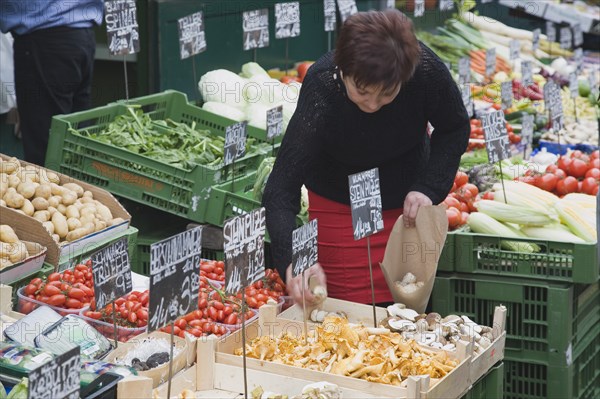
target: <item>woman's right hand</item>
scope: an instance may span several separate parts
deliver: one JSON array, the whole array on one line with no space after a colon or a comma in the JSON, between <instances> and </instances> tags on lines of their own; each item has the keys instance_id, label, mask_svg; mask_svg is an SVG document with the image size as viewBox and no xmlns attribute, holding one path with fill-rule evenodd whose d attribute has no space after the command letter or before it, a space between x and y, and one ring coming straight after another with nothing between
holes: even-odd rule
<instances>
[{"instance_id":1,"label":"woman's right hand","mask_svg":"<svg viewBox=\"0 0 600 399\"><path fill-rule=\"evenodd\" d=\"M318 303L320 298L314 295L309 288L308 280L312 277L317 280L317 284L326 288L326 275L319 263L318 262L304 271L305 287L304 299L305 299L307 305L314 305ZM292 274L292 265L290 264L286 271L286 282L288 294L291 296L296 304L302 304L302 273L294 278Z\"/></svg>"}]
</instances>

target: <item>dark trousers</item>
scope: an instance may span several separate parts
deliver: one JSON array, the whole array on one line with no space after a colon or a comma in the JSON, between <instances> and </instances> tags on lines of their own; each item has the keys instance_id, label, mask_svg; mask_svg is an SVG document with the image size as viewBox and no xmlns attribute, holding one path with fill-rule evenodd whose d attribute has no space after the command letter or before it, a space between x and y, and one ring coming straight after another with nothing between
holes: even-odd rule
<instances>
[{"instance_id":1,"label":"dark trousers","mask_svg":"<svg viewBox=\"0 0 600 399\"><path fill-rule=\"evenodd\" d=\"M59 114L66 114L87 109L91 106L91 88L95 48L95 37L92 28L78 28L59 27L39 30L23 35L14 35L14 46L15 88L20 119L25 161L44 166L52 116ZM57 169L59 165L48 165L48 167Z\"/></svg>"}]
</instances>

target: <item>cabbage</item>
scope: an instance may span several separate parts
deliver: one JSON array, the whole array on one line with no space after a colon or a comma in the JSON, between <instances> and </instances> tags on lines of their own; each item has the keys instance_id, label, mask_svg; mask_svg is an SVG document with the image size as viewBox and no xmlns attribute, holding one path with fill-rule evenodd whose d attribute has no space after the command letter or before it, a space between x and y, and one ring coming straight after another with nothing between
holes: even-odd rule
<instances>
[{"instance_id":1,"label":"cabbage","mask_svg":"<svg viewBox=\"0 0 600 399\"><path fill-rule=\"evenodd\" d=\"M248 62L242 66L242 71L240 75L241 76L249 79L255 76L259 76L261 75L268 78L269 76L267 72L258 64L254 62Z\"/></svg>"},{"instance_id":2,"label":"cabbage","mask_svg":"<svg viewBox=\"0 0 600 399\"><path fill-rule=\"evenodd\" d=\"M208 72L202 76L198 84L202 97L205 102L214 102L225 103L231 106L242 109L247 105L242 94L247 80L233 73L224 69L219 69Z\"/></svg>"},{"instance_id":3,"label":"cabbage","mask_svg":"<svg viewBox=\"0 0 600 399\"><path fill-rule=\"evenodd\" d=\"M277 105L270 105L268 106L261 103L255 103L253 104L249 104L246 108L246 118L250 126L256 127L260 129L266 130L267 126L266 118L266 114L268 110L275 107Z\"/></svg>"},{"instance_id":4,"label":"cabbage","mask_svg":"<svg viewBox=\"0 0 600 399\"><path fill-rule=\"evenodd\" d=\"M203 104L202 108L209 112L231 119L238 122L245 120L245 115L243 111L239 109L224 103L210 101Z\"/></svg>"}]
</instances>

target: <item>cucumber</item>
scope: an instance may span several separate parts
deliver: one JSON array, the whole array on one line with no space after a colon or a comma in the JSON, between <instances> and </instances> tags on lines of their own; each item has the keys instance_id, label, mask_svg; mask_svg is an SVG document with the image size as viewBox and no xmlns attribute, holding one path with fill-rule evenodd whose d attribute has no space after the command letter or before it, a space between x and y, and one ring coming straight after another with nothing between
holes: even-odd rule
<instances>
[{"instance_id":1,"label":"cucumber","mask_svg":"<svg viewBox=\"0 0 600 399\"><path fill-rule=\"evenodd\" d=\"M518 111L516 112L515 112L505 115L505 120L508 122L513 122L517 123L517 120L521 120L524 114L524 111Z\"/></svg>"}]
</instances>

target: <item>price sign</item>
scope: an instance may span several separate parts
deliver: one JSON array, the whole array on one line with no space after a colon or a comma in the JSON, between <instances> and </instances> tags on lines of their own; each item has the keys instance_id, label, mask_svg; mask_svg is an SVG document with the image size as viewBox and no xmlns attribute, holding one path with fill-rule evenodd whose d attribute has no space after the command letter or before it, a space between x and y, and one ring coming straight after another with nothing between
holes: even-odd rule
<instances>
[{"instance_id":1,"label":"price sign","mask_svg":"<svg viewBox=\"0 0 600 399\"><path fill-rule=\"evenodd\" d=\"M300 275L305 270L318 262L318 232L317 219L313 219L312 221L296 229L292 233L292 271L294 277Z\"/></svg>"},{"instance_id":2,"label":"price sign","mask_svg":"<svg viewBox=\"0 0 600 399\"><path fill-rule=\"evenodd\" d=\"M464 105L467 111L469 118L473 117L474 112L473 111L473 102L472 100L470 84L466 83L468 84L464 84L461 88L461 94L463 102Z\"/></svg>"},{"instance_id":3,"label":"price sign","mask_svg":"<svg viewBox=\"0 0 600 399\"><path fill-rule=\"evenodd\" d=\"M562 27L560 30L560 47L563 49L570 49L572 46L572 37L571 28L569 27Z\"/></svg>"},{"instance_id":4,"label":"price sign","mask_svg":"<svg viewBox=\"0 0 600 399\"><path fill-rule=\"evenodd\" d=\"M139 40L139 31L136 13L137 9L135 0L106 0L104 4L105 22L106 23L108 48L111 55L124 55L133 54L139 52L140 47Z\"/></svg>"},{"instance_id":5,"label":"price sign","mask_svg":"<svg viewBox=\"0 0 600 399\"><path fill-rule=\"evenodd\" d=\"M527 87L528 86L532 84L533 84L532 71L532 66L531 61L522 61L521 64L522 81L523 85Z\"/></svg>"},{"instance_id":6,"label":"price sign","mask_svg":"<svg viewBox=\"0 0 600 399\"><path fill-rule=\"evenodd\" d=\"M560 87L551 81L544 85L544 99L546 108L550 111L550 113L552 124L552 128L556 133L563 129L564 123L562 101L560 91Z\"/></svg>"},{"instance_id":7,"label":"price sign","mask_svg":"<svg viewBox=\"0 0 600 399\"><path fill-rule=\"evenodd\" d=\"M574 50L574 58L577 69L578 74L582 71L583 67L583 50L580 46Z\"/></svg>"},{"instance_id":8,"label":"price sign","mask_svg":"<svg viewBox=\"0 0 600 399\"><path fill-rule=\"evenodd\" d=\"M94 290L96 305L96 309L102 309L109 303L131 292L132 288L132 281L130 261L128 251L128 242L126 236L98 251L92 254L91 258L92 262L92 269L94 281Z\"/></svg>"},{"instance_id":9,"label":"price sign","mask_svg":"<svg viewBox=\"0 0 600 399\"><path fill-rule=\"evenodd\" d=\"M546 34L549 42L556 42L556 29L554 23L550 21L546 21Z\"/></svg>"},{"instance_id":10,"label":"price sign","mask_svg":"<svg viewBox=\"0 0 600 399\"><path fill-rule=\"evenodd\" d=\"M202 233L202 227L198 226L151 245L150 270L150 287L148 333L154 331L197 308L200 284L201 239Z\"/></svg>"},{"instance_id":11,"label":"price sign","mask_svg":"<svg viewBox=\"0 0 600 399\"><path fill-rule=\"evenodd\" d=\"M246 151L246 141L247 135L246 130L247 126L247 122L239 122L232 125L226 126L224 150L224 165L228 165L232 163L237 159L244 156Z\"/></svg>"},{"instance_id":12,"label":"price sign","mask_svg":"<svg viewBox=\"0 0 600 399\"><path fill-rule=\"evenodd\" d=\"M577 73L573 72L569 74L569 88L571 96L571 98L577 98L579 94L578 84Z\"/></svg>"},{"instance_id":13,"label":"price sign","mask_svg":"<svg viewBox=\"0 0 600 399\"><path fill-rule=\"evenodd\" d=\"M179 46L180 48L180 59L185 59L198 54L206 50L207 46L205 36L203 14L201 11L179 19L178 20Z\"/></svg>"},{"instance_id":14,"label":"price sign","mask_svg":"<svg viewBox=\"0 0 600 399\"><path fill-rule=\"evenodd\" d=\"M507 109L511 107L512 105L513 98L512 87L512 81L501 82L501 97L502 107L503 109Z\"/></svg>"},{"instance_id":15,"label":"price sign","mask_svg":"<svg viewBox=\"0 0 600 399\"><path fill-rule=\"evenodd\" d=\"M424 15L425 11L425 0L413 0L415 1L414 6L414 17L421 17Z\"/></svg>"},{"instance_id":16,"label":"price sign","mask_svg":"<svg viewBox=\"0 0 600 399\"><path fill-rule=\"evenodd\" d=\"M275 3L275 35L276 39L279 39L292 37L296 37L300 35L300 7L299 2L291 2L287 3Z\"/></svg>"},{"instance_id":17,"label":"price sign","mask_svg":"<svg viewBox=\"0 0 600 399\"><path fill-rule=\"evenodd\" d=\"M342 23L349 17L354 14L358 12L355 0L337 0L337 3Z\"/></svg>"},{"instance_id":18,"label":"price sign","mask_svg":"<svg viewBox=\"0 0 600 399\"><path fill-rule=\"evenodd\" d=\"M283 118L282 105L274 108L267 110L267 114L266 118L267 124L267 139L270 140L283 134Z\"/></svg>"},{"instance_id":19,"label":"price sign","mask_svg":"<svg viewBox=\"0 0 600 399\"><path fill-rule=\"evenodd\" d=\"M75 347L34 369L29 374L28 399L44 399L55 398L76 399L80 399L80 375L81 367L80 346Z\"/></svg>"},{"instance_id":20,"label":"price sign","mask_svg":"<svg viewBox=\"0 0 600 399\"><path fill-rule=\"evenodd\" d=\"M485 59L486 65L486 75L490 77L494 74L496 67L496 53L495 48L490 48L486 50L486 61Z\"/></svg>"},{"instance_id":21,"label":"price sign","mask_svg":"<svg viewBox=\"0 0 600 399\"><path fill-rule=\"evenodd\" d=\"M226 294L235 295L249 285L263 278L265 274L264 261L264 238L266 229L265 212L265 208L261 207L250 212L236 217L231 218L225 221L223 229L225 264L225 288Z\"/></svg>"},{"instance_id":22,"label":"price sign","mask_svg":"<svg viewBox=\"0 0 600 399\"><path fill-rule=\"evenodd\" d=\"M255 10L243 12L243 49L248 50L267 47L269 46L269 30L268 9L258 9L260 10Z\"/></svg>"},{"instance_id":23,"label":"price sign","mask_svg":"<svg viewBox=\"0 0 600 399\"><path fill-rule=\"evenodd\" d=\"M510 60L515 60L519 58L520 56L520 42L518 39L514 39L510 41L509 46L509 54Z\"/></svg>"},{"instance_id":24,"label":"price sign","mask_svg":"<svg viewBox=\"0 0 600 399\"><path fill-rule=\"evenodd\" d=\"M534 116L530 114L525 114L522 121L521 142L525 147L530 152L533 141L534 123Z\"/></svg>"},{"instance_id":25,"label":"price sign","mask_svg":"<svg viewBox=\"0 0 600 399\"><path fill-rule=\"evenodd\" d=\"M538 28L537 28L532 32L533 34L532 47L534 54L539 48L539 43L541 32L542 31Z\"/></svg>"},{"instance_id":26,"label":"price sign","mask_svg":"<svg viewBox=\"0 0 600 399\"><path fill-rule=\"evenodd\" d=\"M454 4L453 0L440 0L439 3L439 10L442 11L452 11L454 8Z\"/></svg>"},{"instance_id":27,"label":"price sign","mask_svg":"<svg viewBox=\"0 0 600 399\"><path fill-rule=\"evenodd\" d=\"M324 23L325 31L328 32L334 31L336 26L336 9L335 0L324 0Z\"/></svg>"},{"instance_id":28,"label":"price sign","mask_svg":"<svg viewBox=\"0 0 600 399\"><path fill-rule=\"evenodd\" d=\"M354 231L354 239L358 240L376 233L384 229L382 214L382 207L378 168L374 168L366 171L357 173L349 176L349 187L353 229Z\"/></svg>"},{"instance_id":29,"label":"price sign","mask_svg":"<svg viewBox=\"0 0 600 399\"><path fill-rule=\"evenodd\" d=\"M470 68L470 58L468 57L462 57L459 59L458 66L459 80L459 84L464 84L469 82L471 73Z\"/></svg>"},{"instance_id":30,"label":"price sign","mask_svg":"<svg viewBox=\"0 0 600 399\"><path fill-rule=\"evenodd\" d=\"M583 41L584 41L582 29L580 23L576 23L572 26L573 32L573 41L574 47L579 47L583 45Z\"/></svg>"},{"instance_id":31,"label":"price sign","mask_svg":"<svg viewBox=\"0 0 600 399\"><path fill-rule=\"evenodd\" d=\"M497 110L484 114L482 117L482 126L483 128L487 154L490 163L495 163L511 157L510 147L504 114L502 110Z\"/></svg>"},{"instance_id":32,"label":"price sign","mask_svg":"<svg viewBox=\"0 0 600 399\"><path fill-rule=\"evenodd\" d=\"M386 3L386 8L389 9L395 9L395 0L387 0Z\"/></svg>"}]
</instances>

